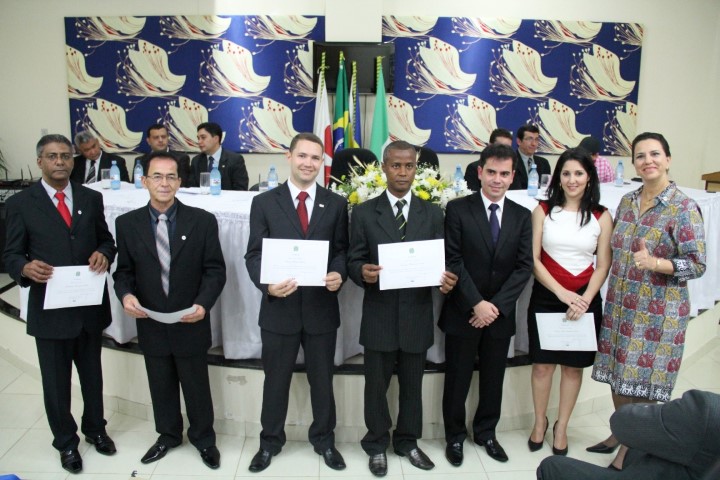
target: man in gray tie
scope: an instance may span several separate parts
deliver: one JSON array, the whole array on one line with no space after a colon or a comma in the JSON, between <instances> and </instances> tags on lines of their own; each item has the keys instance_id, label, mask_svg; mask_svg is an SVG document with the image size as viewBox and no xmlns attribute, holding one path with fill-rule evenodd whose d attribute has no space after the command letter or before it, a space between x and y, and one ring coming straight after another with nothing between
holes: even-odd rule
<instances>
[{"instance_id":1,"label":"man in gray tie","mask_svg":"<svg viewBox=\"0 0 720 480\"><path fill-rule=\"evenodd\" d=\"M514 169L515 171L514 180L510 186L509 190L527 189L528 185L528 175L533 164L536 165L538 175L551 174L551 168L547 159L536 155L540 141L540 132L537 126L529 124L519 127L517 134L517 141L518 149L516 153L517 157Z\"/></svg>"},{"instance_id":2,"label":"man in gray tie","mask_svg":"<svg viewBox=\"0 0 720 480\"><path fill-rule=\"evenodd\" d=\"M113 159L115 161L120 171L121 181L125 182L129 182L129 177L124 158L115 154L104 152L101 148L100 143L93 133L86 131L81 131L75 135L74 139L76 150L81 154L74 158L74 165L70 175L70 180L80 184L89 184L101 180L101 170L111 168Z\"/></svg>"},{"instance_id":3,"label":"man in gray tie","mask_svg":"<svg viewBox=\"0 0 720 480\"><path fill-rule=\"evenodd\" d=\"M180 385L182 389L190 425L187 434L189 441L197 448L204 463L213 470L220 467L220 454L215 445L214 416L208 375L207 352L211 345L210 311L221 292L226 280L225 264L218 236L218 225L214 216L204 210L184 205L174 197L180 185L177 158L166 152L154 152L149 156L147 176L142 178L151 198L148 205L120 216L116 221L119 252L114 276L116 293L128 315L136 318L139 344L144 354L158 439L141 459L142 463L151 463L164 457L169 449L181 445L183 428L180 406ZM171 313L179 311L173 324L155 320L152 312Z\"/></svg>"}]
</instances>

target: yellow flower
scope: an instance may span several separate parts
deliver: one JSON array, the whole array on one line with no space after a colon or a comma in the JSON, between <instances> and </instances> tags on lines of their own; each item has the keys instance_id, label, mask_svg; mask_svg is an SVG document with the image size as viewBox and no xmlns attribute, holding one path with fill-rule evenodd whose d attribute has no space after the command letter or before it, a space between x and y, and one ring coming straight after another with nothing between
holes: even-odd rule
<instances>
[{"instance_id":1,"label":"yellow flower","mask_svg":"<svg viewBox=\"0 0 720 480\"><path fill-rule=\"evenodd\" d=\"M378 174L376 174L374 179L375 183L379 185L380 184L382 183L382 175Z\"/></svg>"},{"instance_id":2,"label":"yellow flower","mask_svg":"<svg viewBox=\"0 0 720 480\"><path fill-rule=\"evenodd\" d=\"M353 191L349 196L348 199L349 203L354 205L359 203L359 197L357 191Z\"/></svg>"},{"instance_id":3,"label":"yellow flower","mask_svg":"<svg viewBox=\"0 0 720 480\"><path fill-rule=\"evenodd\" d=\"M437 179L433 177L429 177L426 181L431 187L435 187L436 186L440 183Z\"/></svg>"},{"instance_id":4,"label":"yellow flower","mask_svg":"<svg viewBox=\"0 0 720 480\"><path fill-rule=\"evenodd\" d=\"M422 190L418 192L418 196L422 199L424 200L428 200L430 198L430 194L426 191Z\"/></svg>"}]
</instances>

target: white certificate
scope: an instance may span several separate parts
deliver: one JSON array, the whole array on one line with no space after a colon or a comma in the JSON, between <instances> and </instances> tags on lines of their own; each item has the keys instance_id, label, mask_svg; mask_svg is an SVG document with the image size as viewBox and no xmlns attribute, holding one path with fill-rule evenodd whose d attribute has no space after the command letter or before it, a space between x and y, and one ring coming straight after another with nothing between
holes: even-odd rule
<instances>
[{"instance_id":1,"label":"white certificate","mask_svg":"<svg viewBox=\"0 0 720 480\"><path fill-rule=\"evenodd\" d=\"M384 244L378 245L378 261L382 269L379 276L380 290L421 287L428 286L437 286L441 284L441 278L445 270L444 239Z\"/></svg>"},{"instance_id":2,"label":"white certificate","mask_svg":"<svg viewBox=\"0 0 720 480\"><path fill-rule=\"evenodd\" d=\"M168 313L164 313L153 311L149 309L143 307L139 308L146 313L150 318L159 322L167 324L171 324L180 322L182 317L189 314L194 313L197 307L193 306L183 310L175 312ZM138 319L141 321L144 319Z\"/></svg>"},{"instance_id":3,"label":"white certificate","mask_svg":"<svg viewBox=\"0 0 720 480\"><path fill-rule=\"evenodd\" d=\"M100 274L91 271L88 265L75 266L53 267L53 273L47 283L44 301L44 310L53 309L97 305L101 304L105 290L106 271Z\"/></svg>"},{"instance_id":4,"label":"white certificate","mask_svg":"<svg viewBox=\"0 0 720 480\"><path fill-rule=\"evenodd\" d=\"M329 247L329 241L276 239L263 238L260 282L264 284L276 284L289 279L294 279L299 286L325 286L324 278L327 274L327 266Z\"/></svg>"},{"instance_id":5,"label":"white certificate","mask_svg":"<svg viewBox=\"0 0 720 480\"><path fill-rule=\"evenodd\" d=\"M590 313L585 313L579 320L566 320L566 313L537 313L536 315L540 344L542 349L547 350L597 351L597 341L594 320L594 315Z\"/></svg>"}]
</instances>

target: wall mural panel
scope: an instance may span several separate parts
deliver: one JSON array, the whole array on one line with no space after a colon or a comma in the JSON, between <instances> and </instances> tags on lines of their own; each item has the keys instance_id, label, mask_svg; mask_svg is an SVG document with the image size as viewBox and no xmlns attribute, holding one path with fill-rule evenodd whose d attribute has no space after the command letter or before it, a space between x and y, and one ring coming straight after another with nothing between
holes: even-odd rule
<instances>
[{"instance_id":1,"label":"wall mural panel","mask_svg":"<svg viewBox=\"0 0 720 480\"><path fill-rule=\"evenodd\" d=\"M66 54L71 120L74 132L86 129L93 131L108 152L145 152L144 129L156 121L168 125L172 150L197 151L196 124L209 120L220 123L226 131L224 146L235 151L268 153L285 151L296 132L312 130L315 96L312 90L312 66L311 41L324 41L324 16L153 16L145 17L66 17ZM640 61L643 28L637 24L577 21L524 20L447 17L383 17L383 41L396 43L394 92L387 94L390 135L444 153L464 153L482 151L492 130L498 126L515 131L522 123L536 123L540 128L542 153L556 154L579 143L588 134L602 140L606 154L628 156L630 142L635 135Z\"/></svg>"}]
</instances>

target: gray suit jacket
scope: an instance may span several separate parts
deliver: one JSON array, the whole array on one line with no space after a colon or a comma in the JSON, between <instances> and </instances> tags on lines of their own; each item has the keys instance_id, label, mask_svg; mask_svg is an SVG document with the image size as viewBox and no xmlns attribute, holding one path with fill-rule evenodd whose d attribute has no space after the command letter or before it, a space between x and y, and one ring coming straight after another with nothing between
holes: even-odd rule
<instances>
[{"instance_id":1,"label":"gray suit jacket","mask_svg":"<svg viewBox=\"0 0 720 480\"><path fill-rule=\"evenodd\" d=\"M367 263L378 264L378 244L401 242L394 214L386 193L353 208L351 220L350 249L348 255L348 273L354 282L365 289L360 337L360 343L371 350L390 351L400 350L410 353L422 353L434 343L434 321L431 287L424 287L381 291L378 284L364 284L362 277L362 266ZM443 212L438 206L414 196L410 201L405 242L443 238Z\"/></svg>"}]
</instances>

